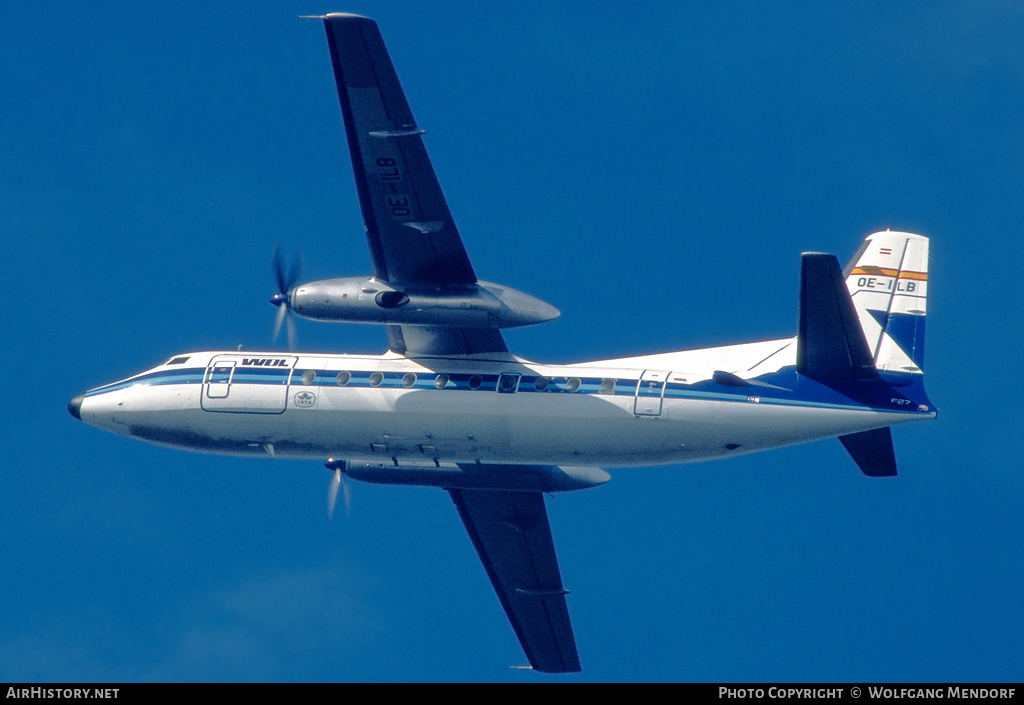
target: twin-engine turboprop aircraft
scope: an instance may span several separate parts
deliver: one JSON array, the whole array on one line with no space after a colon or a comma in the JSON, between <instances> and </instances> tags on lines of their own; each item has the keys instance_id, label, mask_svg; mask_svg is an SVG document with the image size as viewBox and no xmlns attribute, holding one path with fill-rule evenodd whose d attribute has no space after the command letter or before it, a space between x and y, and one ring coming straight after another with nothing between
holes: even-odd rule
<instances>
[{"instance_id":1,"label":"twin-engine turboprop aircraft","mask_svg":"<svg viewBox=\"0 0 1024 705\"><path fill-rule=\"evenodd\" d=\"M376 483L436 486L449 491L532 668L549 672L578 671L580 667L542 493L593 487L609 479L602 466L695 462L837 436L866 476L897 474L889 426L937 415L922 386L928 240L918 235L887 231L869 235L844 276L834 256L807 252L802 259L798 334L793 338L702 350L566 365L535 364L510 354L499 329L542 322L559 315L553 307L517 290L477 280L375 22L352 14L330 14L324 20L371 257L374 275L297 284L278 261L278 330L290 313L317 320L386 324L391 350L382 356L224 351L183 353L150 370L73 398L69 412L91 425L151 442L204 452L321 459L335 472L332 498L345 476Z\"/></svg>"}]
</instances>

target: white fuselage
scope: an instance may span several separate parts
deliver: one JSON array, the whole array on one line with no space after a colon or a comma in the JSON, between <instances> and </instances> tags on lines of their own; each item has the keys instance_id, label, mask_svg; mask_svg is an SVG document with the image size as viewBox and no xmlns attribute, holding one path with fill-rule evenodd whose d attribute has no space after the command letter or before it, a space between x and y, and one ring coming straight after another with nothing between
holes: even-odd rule
<instances>
[{"instance_id":1,"label":"white fuselage","mask_svg":"<svg viewBox=\"0 0 1024 705\"><path fill-rule=\"evenodd\" d=\"M571 365L542 365L502 356L410 359L392 354L377 356L227 352L206 352L183 355L127 380L90 391L81 402L81 419L91 424L153 442L205 452L414 463L546 464L615 466L692 462L871 429L935 415L901 405L886 411L843 399L810 400L778 386L740 386L712 384L713 369L742 370L745 378L780 367L792 358L792 341L782 340L726 348Z\"/></svg>"}]
</instances>

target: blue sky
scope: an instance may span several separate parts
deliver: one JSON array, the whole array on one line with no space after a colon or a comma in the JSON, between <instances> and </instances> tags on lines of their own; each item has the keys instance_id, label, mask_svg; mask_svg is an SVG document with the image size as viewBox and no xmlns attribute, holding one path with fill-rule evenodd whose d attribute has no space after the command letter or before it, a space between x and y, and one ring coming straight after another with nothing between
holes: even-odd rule
<instances>
[{"instance_id":1,"label":"blue sky","mask_svg":"<svg viewBox=\"0 0 1024 705\"><path fill-rule=\"evenodd\" d=\"M0 681L381 680L1014 681L1024 672L1020 381L1024 199L1024 57L1019 50L1024 8L1014 2L796 3L350 3L347 7L255 1L240 3L181 3L159 13L129 2L28 4L5 8L0 49L0 218L11 374L2 424ZM525 661L446 492L354 484L352 517L326 519L327 472L318 463L197 456L134 442L75 422L64 409L69 397L193 349L268 348L273 317L271 254L277 242L304 251L308 279L370 272L323 29L298 14L354 11L378 19L477 273L554 303L562 318L505 336L515 352L537 361L568 362L788 336L795 332L799 252L818 249L848 259L864 235L890 226L932 237L926 379L940 419L894 430L901 475L891 480L864 479L834 440L695 466L619 469L604 487L550 498L548 505L584 672L560 678L506 668ZM379 352L386 346L382 329L298 322L301 349Z\"/></svg>"}]
</instances>

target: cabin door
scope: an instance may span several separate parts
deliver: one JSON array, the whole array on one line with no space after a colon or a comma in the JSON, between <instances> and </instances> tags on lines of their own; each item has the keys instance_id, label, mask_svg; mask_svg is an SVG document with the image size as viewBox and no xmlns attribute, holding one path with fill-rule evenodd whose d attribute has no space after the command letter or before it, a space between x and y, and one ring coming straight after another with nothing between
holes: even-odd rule
<instances>
[{"instance_id":1,"label":"cabin door","mask_svg":"<svg viewBox=\"0 0 1024 705\"><path fill-rule=\"evenodd\" d=\"M296 361L294 356L261 357L238 355L218 355L211 360L204 376L201 405L205 411L222 412L275 414L284 412L287 399L289 378Z\"/></svg>"},{"instance_id":2,"label":"cabin door","mask_svg":"<svg viewBox=\"0 0 1024 705\"><path fill-rule=\"evenodd\" d=\"M635 400L635 415L640 416L660 416L661 412L666 382L671 372L656 370L645 370L638 382Z\"/></svg>"}]
</instances>

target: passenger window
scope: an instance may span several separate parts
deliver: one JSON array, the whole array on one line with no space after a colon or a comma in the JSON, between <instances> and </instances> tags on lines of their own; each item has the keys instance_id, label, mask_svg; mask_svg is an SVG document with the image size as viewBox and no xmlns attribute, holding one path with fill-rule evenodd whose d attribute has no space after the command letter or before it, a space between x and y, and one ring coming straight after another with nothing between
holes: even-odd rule
<instances>
[{"instance_id":1,"label":"passenger window","mask_svg":"<svg viewBox=\"0 0 1024 705\"><path fill-rule=\"evenodd\" d=\"M506 373L499 376L498 391L500 393L513 393L517 391L520 378L520 375L515 373Z\"/></svg>"}]
</instances>

